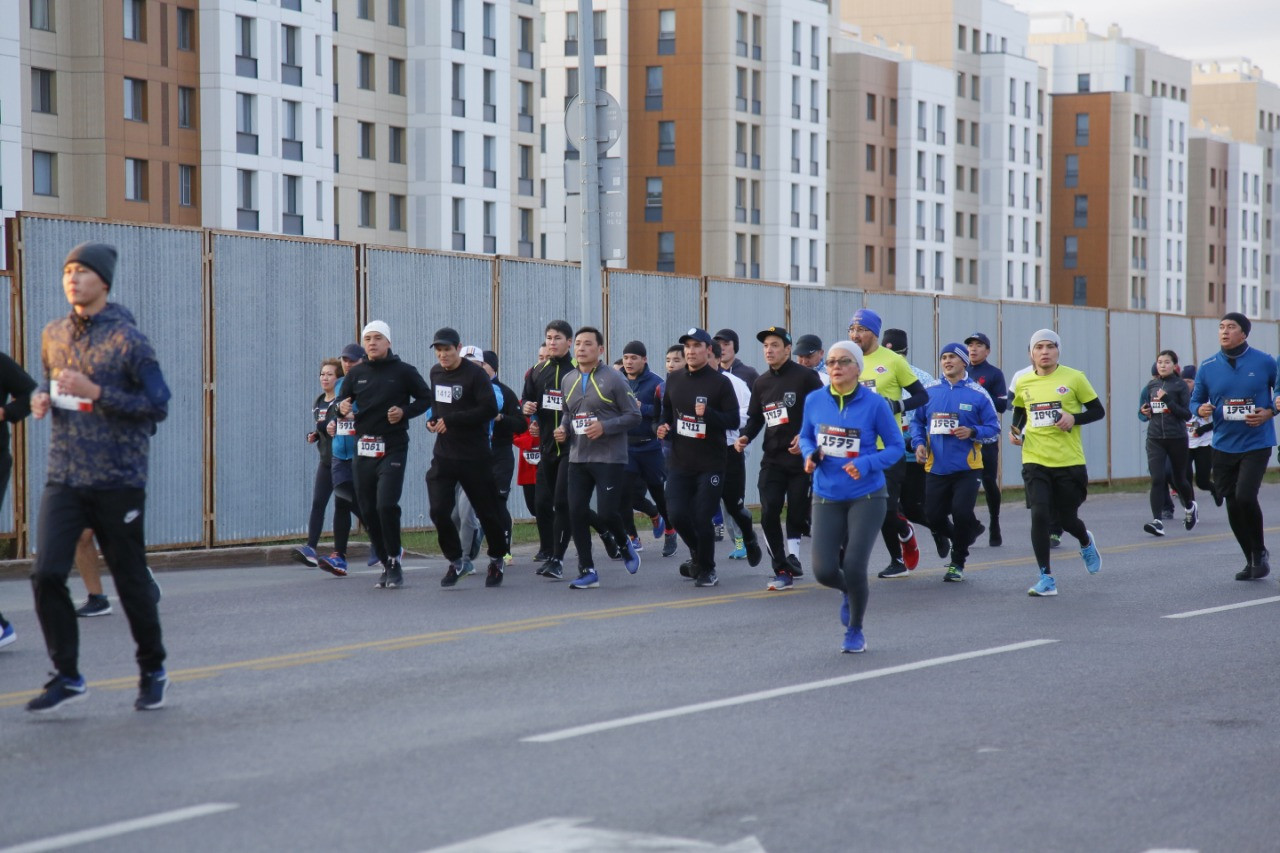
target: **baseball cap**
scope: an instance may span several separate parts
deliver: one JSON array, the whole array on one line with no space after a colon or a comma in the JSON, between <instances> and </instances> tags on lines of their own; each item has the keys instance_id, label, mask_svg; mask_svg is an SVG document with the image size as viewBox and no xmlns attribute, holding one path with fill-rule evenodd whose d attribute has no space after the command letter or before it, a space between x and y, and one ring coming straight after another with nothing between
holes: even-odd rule
<instances>
[{"instance_id":1,"label":"baseball cap","mask_svg":"<svg viewBox=\"0 0 1280 853\"><path fill-rule=\"evenodd\" d=\"M740 348L739 343L739 338L735 330L726 328L717 332L712 338L733 343L736 352Z\"/></svg>"},{"instance_id":2,"label":"baseball cap","mask_svg":"<svg viewBox=\"0 0 1280 853\"><path fill-rule=\"evenodd\" d=\"M460 345L460 334L454 329L449 327L445 327L438 330L435 334L433 341L432 346L447 345L456 347Z\"/></svg>"},{"instance_id":3,"label":"baseball cap","mask_svg":"<svg viewBox=\"0 0 1280 853\"><path fill-rule=\"evenodd\" d=\"M980 342L989 349L991 348L991 343L989 338L985 333L979 332L975 332L965 338L963 342L967 345L975 340Z\"/></svg>"},{"instance_id":4,"label":"baseball cap","mask_svg":"<svg viewBox=\"0 0 1280 853\"><path fill-rule=\"evenodd\" d=\"M478 362L483 361L483 351L478 346L470 345L460 348L460 357Z\"/></svg>"},{"instance_id":5,"label":"baseball cap","mask_svg":"<svg viewBox=\"0 0 1280 853\"><path fill-rule=\"evenodd\" d=\"M807 334L801 336L795 341L794 354L800 356L809 356L815 354L823 349L823 344L821 340L817 335Z\"/></svg>"},{"instance_id":6,"label":"baseball cap","mask_svg":"<svg viewBox=\"0 0 1280 853\"><path fill-rule=\"evenodd\" d=\"M789 333L785 328L778 326L772 326L757 333L757 340L763 343L769 336L775 336L780 338L784 344L790 346L792 343L792 339Z\"/></svg>"},{"instance_id":7,"label":"baseball cap","mask_svg":"<svg viewBox=\"0 0 1280 853\"><path fill-rule=\"evenodd\" d=\"M341 358L356 362L361 361L365 356L365 352L361 346L353 343L344 347L341 353Z\"/></svg>"},{"instance_id":8,"label":"baseball cap","mask_svg":"<svg viewBox=\"0 0 1280 853\"><path fill-rule=\"evenodd\" d=\"M689 329L686 333L679 338L679 343L683 344L690 340L698 341L708 345L713 344L713 339L705 330L695 327Z\"/></svg>"}]
</instances>

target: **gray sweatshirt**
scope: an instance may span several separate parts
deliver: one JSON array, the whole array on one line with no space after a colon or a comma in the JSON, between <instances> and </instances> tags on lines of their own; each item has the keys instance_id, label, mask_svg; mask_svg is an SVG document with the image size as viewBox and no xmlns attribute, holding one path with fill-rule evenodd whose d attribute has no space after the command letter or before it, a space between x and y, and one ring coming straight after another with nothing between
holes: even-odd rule
<instances>
[{"instance_id":1,"label":"gray sweatshirt","mask_svg":"<svg viewBox=\"0 0 1280 853\"><path fill-rule=\"evenodd\" d=\"M601 363L588 375L575 370L565 376L561 386L564 393L562 420L570 450L569 462L574 463L594 462L626 464L628 457L628 431L642 420L640 405L622 373ZM592 439L580 433L594 418L602 424L605 433L598 438Z\"/></svg>"}]
</instances>

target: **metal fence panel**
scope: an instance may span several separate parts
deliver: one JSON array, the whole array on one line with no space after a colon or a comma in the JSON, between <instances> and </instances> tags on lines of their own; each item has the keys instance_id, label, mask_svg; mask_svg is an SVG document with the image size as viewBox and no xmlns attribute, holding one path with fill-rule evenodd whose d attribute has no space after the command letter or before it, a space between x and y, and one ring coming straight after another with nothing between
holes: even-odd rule
<instances>
[{"instance_id":1,"label":"metal fence panel","mask_svg":"<svg viewBox=\"0 0 1280 853\"><path fill-rule=\"evenodd\" d=\"M503 367L502 375L519 381L513 383L505 379L517 392L521 391L524 372L537 361L537 352L544 338L545 325L552 320L565 319L576 329L582 316L577 304L579 297L579 272L576 265L522 261L504 258L496 261L499 265L498 316L498 340Z\"/></svg>"},{"instance_id":2,"label":"metal fence panel","mask_svg":"<svg viewBox=\"0 0 1280 853\"><path fill-rule=\"evenodd\" d=\"M1030 364L1028 343L1032 334L1040 328L1054 328L1054 308L1050 306L1010 303L1000 303L998 344L1003 360L1001 366L1007 381L1011 384L1015 374ZM1022 487L1021 464L1021 449L1002 438L1001 453L1001 485ZM993 337L993 344L997 344L997 339Z\"/></svg>"},{"instance_id":3,"label":"metal fence panel","mask_svg":"<svg viewBox=\"0 0 1280 853\"><path fill-rule=\"evenodd\" d=\"M1180 366L1195 365L1192 323L1191 318L1172 315L1160 315L1158 319L1159 337L1158 350L1172 349L1178 356Z\"/></svg>"},{"instance_id":4,"label":"metal fence panel","mask_svg":"<svg viewBox=\"0 0 1280 853\"><path fill-rule=\"evenodd\" d=\"M608 275L609 289L608 358L611 362L622 356L622 349L629 341L638 340L646 345L650 369L660 376L665 376L664 356L667 348L677 343L680 336L700 322L701 303L700 278L612 271Z\"/></svg>"},{"instance_id":5,"label":"metal fence panel","mask_svg":"<svg viewBox=\"0 0 1280 853\"><path fill-rule=\"evenodd\" d=\"M1198 364L1217 352L1220 348L1218 341L1218 328L1219 320L1215 318L1199 317L1193 319L1195 354L1195 363Z\"/></svg>"},{"instance_id":6,"label":"metal fence panel","mask_svg":"<svg viewBox=\"0 0 1280 853\"><path fill-rule=\"evenodd\" d=\"M213 323L215 370L214 424L215 538L220 543L300 535L305 532L318 453L303 437L312 427L311 406L320 389L317 378L321 359L336 356L351 337L356 315L356 254L354 245L223 234L213 234ZM392 322L392 342L395 347L397 323Z\"/></svg>"},{"instance_id":7,"label":"metal fence panel","mask_svg":"<svg viewBox=\"0 0 1280 853\"><path fill-rule=\"evenodd\" d=\"M992 364L1002 365L1003 355L998 349L999 345L998 327L999 319L999 303L957 298L939 297L937 301L938 337L934 356L941 346L950 342L962 342L975 332L982 332L991 339L992 347L989 359Z\"/></svg>"},{"instance_id":8,"label":"metal fence panel","mask_svg":"<svg viewBox=\"0 0 1280 853\"><path fill-rule=\"evenodd\" d=\"M1261 321L1252 322L1249 338L1249 345L1275 357L1280 348L1280 335L1278 335L1277 324L1273 322Z\"/></svg>"},{"instance_id":9,"label":"metal fence panel","mask_svg":"<svg viewBox=\"0 0 1280 853\"><path fill-rule=\"evenodd\" d=\"M16 359L21 358L21 354L12 343L11 298L2 298L0 302L0 340L4 353ZM5 492L3 502L0 506L0 535L7 536L14 534L15 530L13 506L14 481L12 475ZM9 297L14 293L15 280L7 273L0 273L0 292ZM12 429L10 435L10 448L5 448L12 453Z\"/></svg>"},{"instance_id":10,"label":"metal fence panel","mask_svg":"<svg viewBox=\"0 0 1280 853\"><path fill-rule=\"evenodd\" d=\"M1108 404L1111 384L1108 371L1107 334L1108 312L1101 309L1059 307L1057 311L1057 330L1062 339L1061 363L1084 372L1106 408L1111 408ZM1082 441L1091 480L1107 480L1110 465L1107 428L1082 427ZM1152 316L1150 342L1154 345L1154 320Z\"/></svg>"},{"instance_id":11,"label":"metal fence panel","mask_svg":"<svg viewBox=\"0 0 1280 853\"><path fill-rule=\"evenodd\" d=\"M848 339L848 320L857 309L863 306L865 295L863 291L832 288L793 287L789 288L790 314L788 329L794 339L806 334L815 334L822 340L824 349L836 342Z\"/></svg>"},{"instance_id":12,"label":"metal fence panel","mask_svg":"<svg viewBox=\"0 0 1280 853\"><path fill-rule=\"evenodd\" d=\"M882 334L884 329L897 328L904 330L908 337L908 361L932 375L937 374L937 367L934 363L938 347L935 331L935 299L931 296L907 294L867 293L866 305L880 314L883 323Z\"/></svg>"},{"instance_id":13,"label":"metal fence panel","mask_svg":"<svg viewBox=\"0 0 1280 853\"><path fill-rule=\"evenodd\" d=\"M204 372L201 231L23 216L20 224L22 237L22 270L26 363L28 371L38 381L44 380L40 355L42 329L49 321L66 315L69 309L60 285L62 265L70 248L87 240L107 242L117 247L119 258L110 299L128 308L153 346L172 395L167 420L159 425L150 450L146 536L151 545L171 545L203 542L204 505ZM49 437L48 422L31 422L27 430L28 525L34 549L39 499L45 483Z\"/></svg>"},{"instance_id":14,"label":"metal fence panel","mask_svg":"<svg viewBox=\"0 0 1280 853\"><path fill-rule=\"evenodd\" d=\"M391 325L396 355L416 367L425 379L436 362L431 344L436 329L447 326L458 330L463 344L493 349L493 259L473 256L402 250L368 249L365 256L367 279L367 319L383 319ZM425 418L410 426L410 446L401 501L402 521L405 528L430 526L429 505L424 478L433 454L435 437L423 427ZM522 368L499 360L501 377L508 386Z\"/></svg>"},{"instance_id":15,"label":"metal fence panel","mask_svg":"<svg viewBox=\"0 0 1280 853\"><path fill-rule=\"evenodd\" d=\"M1109 345L1111 394L1106 419L1111 438L1111 478L1144 478L1148 473L1145 448L1146 423L1139 420L1137 413L1139 395L1151 378L1150 368L1158 353L1156 314L1114 311L1110 313ZM1086 436L1094 430L1087 426L1083 431ZM1096 478L1102 472L1091 472Z\"/></svg>"}]
</instances>

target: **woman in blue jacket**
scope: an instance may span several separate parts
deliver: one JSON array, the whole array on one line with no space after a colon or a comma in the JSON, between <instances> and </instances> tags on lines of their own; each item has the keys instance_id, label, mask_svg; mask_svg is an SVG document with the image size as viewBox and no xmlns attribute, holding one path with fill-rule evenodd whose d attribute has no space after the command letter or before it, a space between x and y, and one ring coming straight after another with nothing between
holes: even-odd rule
<instances>
[{"instance_id":1,"label":"woman in blue jacket","mask_svg":"<svg viewBox=\"0 0 1280 853\"><path fill-rule=\"evenodd\" d=\"M887 499L883 471L904 456L902 433L885 399L858 384L864 357L859 347L844 340L831 346L826 359L830 386L813 391L806 398L799 440L806 471L813 474L812 553L815 578L822 584L845 593L840 618L846 629L842 652L862 653L866 648L862 627L868 596L867 563L883 522Z\"/></svg>"}]
</instances>

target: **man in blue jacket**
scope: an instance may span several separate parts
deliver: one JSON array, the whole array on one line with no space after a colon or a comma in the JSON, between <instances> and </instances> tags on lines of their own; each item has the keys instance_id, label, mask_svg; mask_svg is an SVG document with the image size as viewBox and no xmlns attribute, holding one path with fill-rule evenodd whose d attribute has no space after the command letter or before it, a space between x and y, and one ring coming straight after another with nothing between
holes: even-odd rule
<instances>
[{"instance_id":1,"label":"man in blue jacket","mask_svg":"<svg viewBox=\"0 0 1280 853\"><path fill-rule=\"evenodd\" d=\"M668 526L665 496L666 465L661 442L656 438L655 425L661 413L661 393L662 379L648 367L647 349L642 341L634 340L624 345L622 358L624 373L629 386L641 407L642 421L628 431L628 460L625 471L629 489L625 509L628 514L632 508L639 509L645 502L646 490L653 500L649 508L658 511L650 516L653 538L665 538L663 556L671 556L677 547L675 529Z\"/></svg>"},{"instance_id":2,"label":"man in blue jacket","mask_svg":"<svg viewBox=\"0 0 1280 853\"><path fill-rule=\"evenodd\" d=\"M969 350L961 343L948 343L940 350L939 363L942 376L925 386L929 397L926 405L914 410L910 428L916 461L926 469L925 508L928 523L939 545L939 556L945 557L943 543L950 542L950 562L943 580L947 582L961 582L969 549L980 530L974 511L983 468L982 443L1000 435L1000 422L990 397L981 385L968 377Z\"/></svg>"},{"instance_id":3,"label":"man in blue jacket","mask_svg":"<svg viewBox=\"0 0 1280 853\"><path fill-rule=\"evenodd\" d=\"M1250 347L1247 342L1252 322L1242 314L1231 312L1224 315L1219 324L1220 352L1204 360L1198 369L1190 403L1192 411L1213 421L1213 451L1212 478L1217 494L1225 497L1230 526L1246 558L1246 566L1235 576L1237 580L1261 579L1269 574L1268 552L1265 547L1263 514L1258 499L1259 488L1276 438L1274 425L1277 366L1274 357Z\"/></svg>"}]
</instances>

